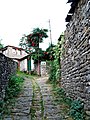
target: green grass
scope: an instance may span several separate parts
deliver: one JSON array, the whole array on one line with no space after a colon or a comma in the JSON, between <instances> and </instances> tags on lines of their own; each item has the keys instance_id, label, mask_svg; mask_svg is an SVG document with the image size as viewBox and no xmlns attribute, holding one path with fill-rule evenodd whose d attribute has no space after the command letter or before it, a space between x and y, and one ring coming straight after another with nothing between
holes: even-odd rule
<instances>
[{"instance_id":1,"label":"green grass","mask_svg":"<svg viewBox=\"0 0 90 120\"><path fill-rule=\"evenodd\" d=\"M30 112L31 114L31 120L37 119L36 118L36 114L35 116L36 111L35 106L34 107L35 101L34 101L37 97L37 93L36 92L37 90L40 96L40 98L39 102L40 106L39 110L41 110L41 114L42 120L44 120L44 103L42 95L40 88L40 87L35 80L37 77L35 79L35 76L33 80L32 78L33 89L33 93L32 104ZM36 94L36 95L35 96L35 94Z\"/></svg>"},{"instance_id":2,"label":"green grass","mask_svg":"<svg viewBox=\"0 0 90 120\"><path fill-rule=\"evenodd\" d=\"M5 96L4 100L0 102L0 107L3 109L0 109L1 116L3 116L5 114L10 114L11 112L11 108L14 106L15 102L15 97L17 97L20 92L21 91L24 80L23 77L15 75L14 75L10 77L9 80L8 85L5 90ZM3 117L0 118L1 120L2 118Z\"/></svg>"}]
</instances>

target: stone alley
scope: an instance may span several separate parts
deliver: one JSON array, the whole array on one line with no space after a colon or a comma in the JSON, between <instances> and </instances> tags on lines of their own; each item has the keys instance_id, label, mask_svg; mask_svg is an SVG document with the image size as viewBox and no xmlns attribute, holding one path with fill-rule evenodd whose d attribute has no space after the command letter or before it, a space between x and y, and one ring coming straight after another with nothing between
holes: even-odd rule
<instances>
[{"instance_id":1,"label":"stone alley","mask_svg":"<svg viewBox=\"0 0 90 120\"><path fill-rule=\"evenodd\" d=\"M24 86L23 84L23 89L20 94L17 98L13 109L11 111L10 115L4 115L4 120L65 120L64 116L63 118L60 112L60 106L55 104L54 101L53 96L51 90L51 85L46 83L46 82L48 78L49 77L40 77L36 79L35 78L33 79L32 77L32 79L28 77L25 77Z\"/></svg>"}]
</instances>

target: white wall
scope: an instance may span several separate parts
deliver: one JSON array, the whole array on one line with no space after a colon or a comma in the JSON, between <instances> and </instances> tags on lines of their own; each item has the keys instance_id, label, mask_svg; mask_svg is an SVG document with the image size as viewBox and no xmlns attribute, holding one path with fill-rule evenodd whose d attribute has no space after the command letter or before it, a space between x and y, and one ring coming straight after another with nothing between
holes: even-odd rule
<instances>
[{"instance_id":1,"label":"white wall","mask_svg":"<svg viewBox=\"0 0 90 120\"><path fill-rule=\"evenodd\" d=\"M34 70L34 61L31 57L31 70Z\"/></svg>"},{"instance_id":2,"label":"white wall","mask_svg":"<svg viewBox=\"0 0 90 120\"><path fill-rule=\"evenodd\" d=\"M25 71L27 71L27 59L25 59Z\"/></svg>"},{"instance_id":3,"label":"white wall","mask_svg":"<svg viewBox=\"0 0 90 120\"><path fill-rule=\"evenodd\" d=\"M20 71L27 71L27 59L26 59L22 61L20 61Z\"/></svg>"},{"instance_id":4,"label":"white wall","mask_svg":"<svg viewBox=\"0 0 90 120\"><path fill-rule=\"evenodd\" d=\"M20 71L25 71L25 66L24 68L25 64L25 61L24 60L20 62Z\"/></svg>"}]
</instances>

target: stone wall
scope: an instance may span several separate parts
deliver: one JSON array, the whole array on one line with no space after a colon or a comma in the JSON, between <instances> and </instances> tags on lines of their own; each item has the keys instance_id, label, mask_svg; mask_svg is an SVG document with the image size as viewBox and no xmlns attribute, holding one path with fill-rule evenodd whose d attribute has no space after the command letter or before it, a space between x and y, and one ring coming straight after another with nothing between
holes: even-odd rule
<instances>
[{"instance_id":1,"label":"stone wall","mask_svg":"<svg viewBox=\"0 0 90 120\"><path fill-rule=\"evenodd\" d=\"M1 52L0 54L0 100L2 100L4 98L5 94L5 89L8 84L8 80L10 75L13 74L15 74L17 69L17 66L16 61L15 63L12 59L5 57Z\"/></svg>"},{"instance_id":2,"label":"stone wall","mask_svg":"<svg viewBox=\"0 0 90 120\"><path fill-rule=\"evenodd\" d=\"M75 9L75 11L69 23L67 24L65 34L65 41L64 46L65 52L63 57L61 61L62 65L61 67L62 73L62 87L66 90L67 96L69 96L73 98L73 99L77 99L78 98L83 100L85 104L85 106L84 106L86 110L90 111L90 0L80 0L78 4Z\"/></svg>"}]
</instances>

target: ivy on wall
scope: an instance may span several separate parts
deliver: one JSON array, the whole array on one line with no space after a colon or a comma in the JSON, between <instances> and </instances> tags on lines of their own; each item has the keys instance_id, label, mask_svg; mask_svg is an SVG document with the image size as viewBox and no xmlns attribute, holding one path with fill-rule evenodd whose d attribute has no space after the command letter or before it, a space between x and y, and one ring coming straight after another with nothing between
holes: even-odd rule
<instances>
[{"instance_id":1,"label":"ivy on wall","mask_svg":"<svg viewBox=\"0 0 90 120\"><path fill-rule=\"evenodd\" d=\"M64 34L62 33L63 34L59 36L61 37L59 37L57 45L53 48L54 52L53 53L54 59L50 62L50 66L52 67L50 67L49 80L55 84L60 83L61 75L61 67L60 62L62 55L63 57L64 49L63 45L64 41Z\"/></svg>"}]
</instances>

